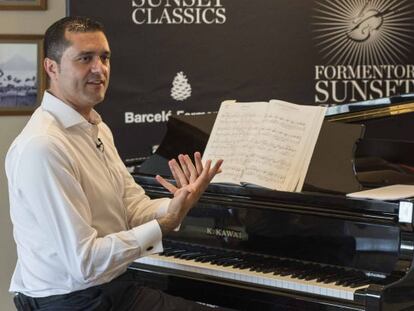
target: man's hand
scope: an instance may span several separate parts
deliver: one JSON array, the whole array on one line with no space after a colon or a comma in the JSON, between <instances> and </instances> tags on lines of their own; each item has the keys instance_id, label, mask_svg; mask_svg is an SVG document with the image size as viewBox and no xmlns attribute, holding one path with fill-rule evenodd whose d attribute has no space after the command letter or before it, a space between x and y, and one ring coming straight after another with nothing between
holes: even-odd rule
<instances>
[{"instance_id":1,"label":"man's hand","mask_svg":"<svg viewBox=\"0 0 414 311\"><path fill-rule=\"evenodd\" d=\"M163 235L178 227L190 209L194 206L208 186L210 182L217 173L219 173L223 160L218 160L212 168L211 165L211 159L207 161L204 167L202 166L201 155L199 152L194 152L195 166L188 155L178 155L179 164L175 159L170 160L168 163L173 176L176 182L176 186L166 180L157 174L156 178L159 183L173 194L173 198L170 203L167 214L157 220L161 228Z\"/></svg>"}]
</instances>

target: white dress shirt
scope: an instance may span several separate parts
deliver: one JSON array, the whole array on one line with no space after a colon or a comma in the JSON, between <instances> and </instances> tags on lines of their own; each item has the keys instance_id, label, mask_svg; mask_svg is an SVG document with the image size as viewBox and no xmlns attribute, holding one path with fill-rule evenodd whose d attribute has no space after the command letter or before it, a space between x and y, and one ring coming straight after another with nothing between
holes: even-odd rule
<instances>
[{"instance_id":1,"label":"white dress shirt","mask_svg":"<svg viewBox=\"0 0 414 311\"><path fill-rule=\"evenodd\" d=\"M114 145L112 133L96 111L92 110L89 122L73 109L49 93L45 92L42 104L34 113L26 126L12 144L6 157L6 171L9 185L10 211L14 229L14 236L17 246L18 259L11 283L10 291L19 292L32 297L41 297L71 292L107 282L122 274L130 263L139 257L162 251L161 230L155 218L164 215L168 207L169 199L150 200L128 172L120 158Z\"/></svg>"}]
</instances>

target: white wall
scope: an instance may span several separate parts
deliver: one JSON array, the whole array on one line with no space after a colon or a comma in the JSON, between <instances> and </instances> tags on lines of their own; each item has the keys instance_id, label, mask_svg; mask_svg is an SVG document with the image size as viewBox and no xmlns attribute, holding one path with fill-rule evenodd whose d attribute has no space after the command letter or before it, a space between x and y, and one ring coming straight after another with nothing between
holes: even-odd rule
<instances>
[{"instance_id":1,"label":"white wall","mask_svg":"<svg viewBox=\"0 0 414 311\"><path fill-rule=\"evenodd\" d=\"M9 283L14 267L16 260L16 255L15 246L12 235L12 228L9 215L7 184L4 169L4 160L8 147L21 130L29 118L29 116L0 116L0 209L0 307L2 311L6 311L15 310L12 300L12 295L8 293ZM0 11L0 34L43 34L49 25L61 17L65 16L66 5L64 0L48 0L48 9L45 11Z\"/></svg>"}]
</instances>

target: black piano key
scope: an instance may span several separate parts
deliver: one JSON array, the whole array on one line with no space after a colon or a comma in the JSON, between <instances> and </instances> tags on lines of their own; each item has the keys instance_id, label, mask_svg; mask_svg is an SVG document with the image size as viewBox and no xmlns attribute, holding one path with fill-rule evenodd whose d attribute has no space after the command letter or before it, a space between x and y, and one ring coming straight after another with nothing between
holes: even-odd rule
<instances>
[{"instance_id":1,"label":"black piano key","mask_svg":"<svg viewBox=\"0 0 414 311\"><path fill-rule=\"evenodd\" d=\"M199 262L204 263L209 262L213 259L217 257L219 255L213 254L209 254L207 255L203 255L199 256L194 260L197 262Z\"/></svg>"},{"instance_id":2,"label":"black piano key","mask_svg":"<svg viewBox=\"0 0 414 311\"><path fill-rule=\"evenodd\" d=\"M234 266L237 268L243 270L249 269L251 265L251 264L244 262L240 263L239 263Z\"/></svg>"},{"instance_id":3,"label":"black piano key","mask_svg":"<svg viewBox=\"0 0 414 311\"><path fill-rule=\"evenodd\" d=\"M270 267L266 264L263 264L256 268L255 270L256 272L260 272L263 273L263 272L268 270L269 268Z\"/></svg>"},{"instance_id":4,"label":"black piano key","mask_svg":"<svg viewBox=\"0 0 414 311\"><path fill-rule=\"evenodd\" d=\"M234 267L235 264L242 262L242 259L238 258L234 258L230 260L228 260L225 264L224 262L223 266L230 266Z\"/></svg>"},{"instance_id":5,"label":"black piano key","mask_svg":"<svg viewBox=\"0 0 414 311\"><path fill-rule=\"evenodd\" d=\"M241 262L234 264L234 266L240 269L250 269L253 265L254 267L254 261L253 261L251 256L241 256L239 257L243 260Z\"/></svg>"},{"instance_id":6,"label":"black piano key","mask_svg":"<svg viewBox=\"0 0 414 311\"><path fill-rule=\"evenodd\" d=\"M301 264L302 263L298 263L293 266L292 267L292 272L291 276L295 278L297 278L304 277L304 276L310 268L305 265Z\"/></svg>"},{"instance_id":7,"label":"black piano key","mask_svg":"<svg viewBox=\"0 0 414 311\"><path fill-rule=\"evenodd\" d=\"M261 272L265 274L272 273L274 272L274 268L273 266L269 266L269 267L264 268Z\"/></svg>"},{"instance_id":8,"label":"black piano key","mask_svg":"<svg viewBox=\"0 0 414 311\"><path fill-rule=\"evenodd\" d=\"M287 276L291 275L293 271L289 269L286 269L278 273L278 275L283 276Z\"/></svg>"},{"instance_id":9,"label":"black piano key","mask_svg":"<svg viewBox=\"0 0 414 311\"><path fill-rule=\"evenodd\" d=\"M371 284L372 282L371 280L367 279L363 280L357 282L353 282L353 283L349 285L349 287L354 288L359 287L365 285Z\"/></svg>"},{"instance_id":10,"label":"black piano key","mask_svg":"<svg viewBox=\"0 0 414 311\"><path fill-rule=\"evenodd\" d=\"M212 259L210 263L213 264L218 265L222 265L228 261L229 260L233 259L235 257L232 255L221 255L214 259Z\"/></svg>"},{"instance_id":11,"label":"black piano key","mask_svg":"<svg viewBox=\"0 0 414 311\"><path fill-rule=\"evenodd\" d=\"M171 247L164 247L163 250L164 251L159 254L164 254L162 253L167 252L174 249Z\"/></svg>"},{"instance_id":12,"label":"black piano key","mask_svg":"<svg viewBox=\"0 0 414 311\"><path fill-rule=\"evenodd\" d=\"M307 273L306 271L300 270L302 271L297 271L292 274L291 277L299 279L304 279L306 277Z\"/></svg>"},{"instance_id":13,"label":"black piano key","mask_svg":"<svg viewBox=\"0 0 414 311\"><path fill-rule=\"evenodd\" d=\"M249 259L250 265L249 270L252 271L264 273L266 270L266 274L274 265L274 263L270 260L267 258L261 258L255 257L257 258L251 258Z\"/></svg>"},{"instance_id":14,"label":"black piano key","mask_svg":"<svg viewBox=\"0 0 414 311\"><path fill-rule=\"evenodd\" d=\"M331 274L333 275L329 275L323 278L324 279L320 282L327 284L328 283L334 283L338 280L339 276L336 274Z\"/></svg>"},{"instance_id":15,"label":"black piano key","mask_svg":"<svg viewBox=\"0 0 414 311\"><path fill-rule=\"evenodd\" d=\"M164 256L168 257L175 256L177 254L179 254L187 251L188 250L178 249L172 249L174 250L164 251Z\"/></svg>"},{"instance_id":16,"label":"black piano key","mask_svg":"<svg viewBox=\"0 0 414 311\"><path fill-rule=\"evenodd\" d=\"M217 265L224 266L230 266L234 261L233 262L234 258L224 258L216 262Z\"/></svg>"},{"instance_id":17,"label":"black piano key","mask_svg":"<svg viewBox=\"0 0 414 311\"><path fill-rule=\"evenodd\" d=\"M198 258L196 257L200 255L203 253L197 252L188 252L184 253L178 254L176 258L184 259L186 260L190 260L196 258Z\"/></svg>"},{"instance_id":18,"label":"black piano key","mask_svg":"<svg viewBox=\"0 0 414 311\"><path fill-rule=\"evenodd\" d=\"M274 268L274 270L273 274L275 275L279 275L284 276L288 275L292 273L291 267L287 266L282 266Z\"/></svg>"},{"instance_id":19,"label":"black piano key","mask_svg":"<svg viewBox=\"0 0 414 311\"><path fill-rule=\"evenodd\" d=\"M254 264L253 263L249 269L250 271L254 271L259 272L260 268L261 270L261 265L257 263Z\"/></svg>"},{"instance_id":20,"label":"black piano key","mask_svg":"<svg viewBox=\"0 0 414 311\"><path fill-rule=\"evenodd\" d=\"M271 266L269 262L263 260L259 260L261 261L254 262L252 267L249 269L252 271L261 272L267 269Z\"/></svg>"},{"instance_id":21,"label":"black piano key","mask_svg":"<svg viewBox=\"0 0 414 311\"><path fill-rule=\"evenodd\" d=\"M274 267L273 266L272 271L274 275L278 275L282 270L285 270L281 267Z\"/></svg>"},{"instance_id":22,"label":"black piano key","mask_svg":"<svg viewBox=\"0 0 414 311\"><path fill-rule=\"evenodd\" d=\"M302 271L302 267L304 267L298 262L286 262L284 266L282 268L278 273L279 275L284 276L288 276L295 275L295 276L300 272Z\"/></svg>"},{"instance_id":23,"label":"black piano key","mask_svg":"<svg viewBox=\"0 0 414 311\"><path fill-rule=\"evenodd\" d=\"M271 264L267 264L269 265L264 266L261 272L267 274L269 273L273 273L274 271L274 266Z\"/></svg>"},{"instance_id":24,"label":"black piano key","mask_svg":"<svg viewBox=\"0 0 414 311\"><path fill-rule=\"evenodd\" d=\"M223 263L223 258L221 257L217 257L211 260L210 261L209 263L213 265L221 265L222 261Z\"/></svg>"},{"instance_id":25,"label":"black piano key","mask_svg":"<svg viewBox=\"0 0 414 311\"><path fill-rule=\"evenodd\" d=\"M304 280L310 281L311 280L315 280L320 277L322 273L324 268L322 267L318 267L314 269L304 277Z\"/></svg>"},{"instance_id":26,"label":"black piano key","mask_svg":"<svg viewBox=\"0 0 414 311\"><path fill-rule=\"evenodd\" d=\"M301 280L305 280L303 279L307 278L305 277L309 275L309 271L303 270L303 271L297 274L297 278Z\"/></svg>"},{"instance_id":27,"label":"black piano key","mask_svg":"<svg viewBox=\"0 0 414 311\"><path fill-rule=\"evenodd\" d=\"M343 273L344 270L339 268L328 267L322 272L321 276L316 279L317 282L327 283L331 283L337 280L338 280L339 276Z\"/></svg>"},{"instance_id":28,"label":"black piano key","mask_svg":"<svg viewBox=\"0 0 414 311\"><path fill-rule=\"evenodd\" d=\"M293 271L291 276L299 279L308 280L315 279L320 276L322 269L322 267L318 265L312 264L299 264L293 266L294 271Z\"/></svg>"},{"instance_id":29,"label":"black piano key","mask_svg":"<svg viewBox=\"0 0 414 311\"><path fill-rule=\"evenodd\" d=\"M341 278L335 281L334 284L337 285L341 285L345 286L346 282L347 283L350 279L351 281L355 279L358 280L358 278L354 278L350 277L348 278Z\"/></svg>"},{"instance_id":30,"label":"black piano key","mask_svg":"<svg viewBox=\"0 0 414 311\"><path fill-rule=\"evenodd\" d=\"M243 269L247 269L245 268L250 267L250 263L243 258L240 258L240 260L236 262L231 266L234 268Z\"/></svg>"},{"instance_id":31,"label":"black piano key","mask_svg":"<svg viewBox=\"0 0 414 311\"><path fill-rule=\"evenodd\" d=\"M353 277L355 278L350 278L341 282L342 283L338 285L347 286L348 286L348 287L353 284L359 283L360 282L364 282L366 279L358 277Z\"/></svg>"},{"instance_id":32,"label":"black piano key","mask_svg":"<svg viewBox=\"0 0 414 311\"><path fill-rule=\"evenodd\" d=\"M241 263L236 263L232 265L233 268L243 270L242 267L243 269L243 263L239 262Z\"/></svg>"},{"instance_id":33,"label":"black piano key","mask_svg":"<svg viewBox=\"0 0 414 311\"><path fill-rule=\"evenodd\" d=\"M186 250L183 252L177 252L174 254L173 255L174 258L182 258L180 257L186 254L190 253L190 251Z\"/></svg>"},{"instance_id":34,"label":"black piano key","mask_svg":"<svg viewBox=\"0 0 414 311\"><path fill-rule=\"evenodd\" d=\"M355 273L349 272L349 273L338 278L338 280L334 283L337 285L344 285L346 283L352 282L354 280L360 280L361 278L361 276L360 276Z\"/></svg>"},{"instance_id":35,"label":"black piano key","mask_svg":"<svg viewBox=\"0 0 414 311\"><path fill-rule=\"evenodd\" d=\"M355 284L366 284L366 282L371 283L373 282L364 274L365 273L359 272L357 274L356 272L354 278L350 278L341 283L343 286L347 286L350 287Z\"/></svg>"}]
</instances>

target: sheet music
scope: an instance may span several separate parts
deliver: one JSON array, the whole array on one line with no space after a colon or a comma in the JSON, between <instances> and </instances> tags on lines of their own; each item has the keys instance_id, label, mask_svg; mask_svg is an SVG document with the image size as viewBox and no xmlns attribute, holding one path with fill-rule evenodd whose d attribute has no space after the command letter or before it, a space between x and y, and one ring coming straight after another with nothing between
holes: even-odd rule
<instances>
[{"instance_id":1,"label":"sheet music","mask_svg":"<svg viewBox=\"0 0 414 311\"><path fill-rule=\"evenodd\" d=\"M305 180L306 174L308 170L316 143L320 132L327 108L325 107L306 106L302 108L309 116L309 120L313 119L308 126L312 128L308 132L307 130L308 135L305 139L306 143L306 151L302 153L301 164L297 166L300 167L302 172L304 172L300 177L296 186L296 191L301 191Z\"/></svg>"},{"instance_id":2,"label":"sheet music","mask_svg":"<svg viewBox=\"0 0 414 311\"><path fill-rule=\"evenodd\" d=\"M268 103L264 102L254 103L255 108L252 112L251 103L238 103L235 106L235 101L225 101L222 104L207 145L203 155L203 160L210 159L214 161L221 159L225 159L222 168L222 173L218 174L213 180L213 182L241 183L240 182L245 162L249 152L249 143L257 131L257 126L261 121L264 112Z\"/></svg>"},{"instance_id":3,"label":"sheet music","mask_svg":"<svg viewBox=\"0 0 414 311\"><path fill-rule=\"evenodd\" d=\"M248 159L245 164L245 170L241 180L247 182L257 184L270 188L285 191L295 191L302 176L306 174L307 164L305 168L305 163L309 164L310 156L306 157L308 150L309 138L315 130L313 116L321 114L313 107L301 106L281 101L274 100L269 103L267 111L266 111L258 134L250 144L250 153ZM317 133L319 133L319 129L316 129Z\"/></svg>"},{"instance_id":4,"label":"sheet music","mask_svg":"<svg viewBox=\"0 0 414 311\"><path fill-rule=\"evenodd\" d=\"M350 193L346 195L347 197L356 198L368 199L385 200L399 200L414 197L414 185L395 184L395 185L386 186L377 188Z\"/></svg>"},{"instance_id":5,"label":"sheet music","mask_svg":"<svg viewBox=\"0 0 414 311\"><path fill-rule=\"evenodd\" d=\"M280 101L273 100L269 102L239 103L232 101L223 102L220 109L202 159L210 159L214 160L223 159L222 173L214 177L213 182L236 183L250 183L283 191L300 191L303 183L313 150L323 119L325 108L310 106L302 106Z\"/></svg>"}]
</instances>

